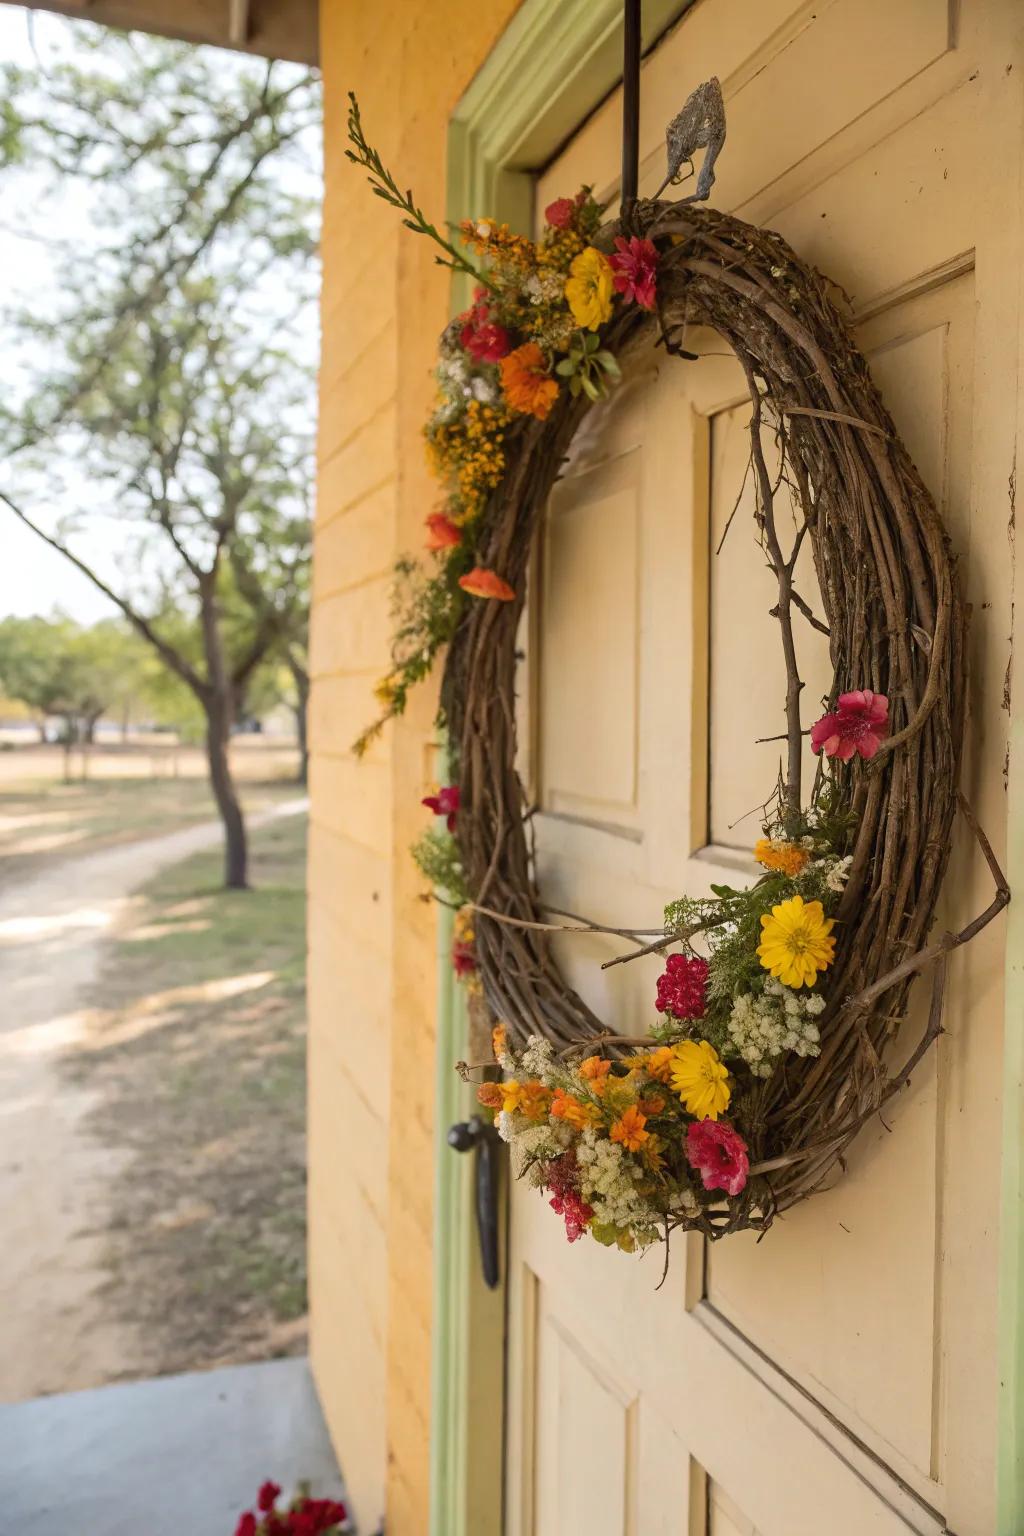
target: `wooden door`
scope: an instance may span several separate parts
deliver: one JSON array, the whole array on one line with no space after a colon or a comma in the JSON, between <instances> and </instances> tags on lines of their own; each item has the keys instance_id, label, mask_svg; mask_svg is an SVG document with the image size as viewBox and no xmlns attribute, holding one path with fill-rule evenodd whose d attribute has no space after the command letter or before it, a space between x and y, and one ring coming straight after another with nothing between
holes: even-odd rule
<instances>
[{"instance_id":1,"label":"wooden door","mask_svg":"<svg viewBox=\"0 0 1024 1536\"><path fill-rule=\"evenodd\" d=\"M904 1095L855 1144L844 1180L778 1221L764 1239L679 1240L660 1291L660 1249L637 1260L586 1241L568 1246L559 1219L533 1191L515 1190L510 1224L508 1536L893 1536L907 1531L989 1536L995 1531L996 1271L999 1188L1003 930L999 924L955 960L947 994L947 1033ZM821 0L702 0L644 64L641 191L661 181L663 128L696 82L717 72L725 89L729 133L713 201L774 228L850 293L858 335L887 403L948 523L971 609L971 714L962 781L998 851L1004 842L1005 685L1011 632L1013 454L1017 411L1017 201L1020 61L1013 0ZM755 874L749 854L779 748L754 742L781 728L782 670L771 580L754 541L749 488L743 489L749 409L738 368L717 336L703 334L693 365L653 353L587 421L548 512L533 603L529 772L537 795L541 887L555 904L607 923L652 924L669 898ZM601 973L602 940L565 940L566 975L617 1030L643 1032L654 1020L655 959ZM537 206L588 181L613 194L619 132L617 98L592 117L538 181ZM990 882L960 829L938 921L955 928L990 900ZM824 641L808 627L802 635L807 726L830 679ZM715 552L737 499L740 510L719 554ZM816 597L809 562L803 595Z\"/></svg>"}]
</instances>

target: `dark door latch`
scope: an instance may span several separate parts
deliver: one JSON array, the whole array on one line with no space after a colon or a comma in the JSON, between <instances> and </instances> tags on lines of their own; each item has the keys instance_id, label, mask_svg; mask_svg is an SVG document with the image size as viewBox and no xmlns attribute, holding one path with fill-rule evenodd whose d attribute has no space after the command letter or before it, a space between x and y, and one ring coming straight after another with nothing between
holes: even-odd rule
<instances>
[{"instance_id":1,"label":"dark door latch","mask_svg":"<svg viewBox=\"0 0 1024 1536\"><path fill-rule=\"evenodd\" d=\"M454 1124L448 1132L448 1145L460 1152L475 1150L476 1214L483 1276L488 1287L493 1289L499 1284L499 1183L500 1169L498 1151L500 1140L492 1125L475 1115L467 1121Z\"/></svg>"}]
</instances>

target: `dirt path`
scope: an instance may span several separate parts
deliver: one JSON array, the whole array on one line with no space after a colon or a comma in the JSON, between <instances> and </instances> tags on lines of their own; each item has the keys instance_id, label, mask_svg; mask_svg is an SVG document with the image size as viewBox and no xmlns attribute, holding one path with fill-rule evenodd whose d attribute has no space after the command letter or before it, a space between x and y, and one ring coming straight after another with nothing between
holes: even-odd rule
<instances>
[{"instance_id":1,"label":"dirt path","mask_svg":"<svg viewBox=\"0 0 1024 1536\"><path fill-rule=\"evenodd\" d=\"M132 892L160 869L212 844L221 836L218 823L208 823L172 834L57 863L24 884L0 893L0 1298L0 1401L12 1401L92 1385L115 1378L138 1350L131 1328L106 1314L101 1299L104 1233L111 1216L106 1192L119 1158L86 1134L83 1122L95 1103L92 1093L72 1085L58 1069L62 1056L81 1041L86 1021L85 1000L96 979L103 941L127 916ZM253 826L302 810L306 802L295 799L251 820Z\"/></svg>"}]
</instances>

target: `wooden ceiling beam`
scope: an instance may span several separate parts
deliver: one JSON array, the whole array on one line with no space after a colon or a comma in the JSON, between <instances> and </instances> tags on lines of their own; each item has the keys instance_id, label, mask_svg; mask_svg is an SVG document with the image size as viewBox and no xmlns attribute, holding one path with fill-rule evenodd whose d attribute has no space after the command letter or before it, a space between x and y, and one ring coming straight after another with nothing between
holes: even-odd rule
<instances>
[{"instance_id":1,"label":"wooden ceiling beam","mask_svg":"<svg viewBox=\"0 0 1024 1536\"><path fill-rule=\"evenodd\" d=\"M312 65L318 63L318 0L0 0L0 3L23 3L30 7L125 29L146 31L197 43L206 43Z\"/></svg>"}]
</instances>

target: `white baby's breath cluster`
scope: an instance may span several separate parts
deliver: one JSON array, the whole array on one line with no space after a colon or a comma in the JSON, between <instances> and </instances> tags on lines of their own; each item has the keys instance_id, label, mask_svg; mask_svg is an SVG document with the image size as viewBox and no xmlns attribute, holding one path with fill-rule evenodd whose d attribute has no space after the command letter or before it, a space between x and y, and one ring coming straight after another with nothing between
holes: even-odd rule
<instances>
[{"instance_id":1,"label":"white baby's breath cluster","mask_svg":"<svg viewBox=\"0 0 1024 1536\"><path fill-rule=\"evenodd\" d=\"M518 1178L526 1174L531 1182L539 1186L543 1181L546 1163L555 1159L564 1152L573 1139L571 1129L563 1123L551 1124L533 1124L525 1121L523 1117L514 1115L509 1118L518 1123L511 1144L511 1156L514 1175Z\"/></svg>"},{"instance_id":2,"label":"white baby's breath cluster","mask_svg":"<svg viewBox=\"0 0 1024 1536\"><path fill-rule=\"evenodd\" d=\"M523 1076L537 1078L547 1083L554 1067L554 1052L552 1042L538 1035L531 1035L519 1059L520 1072Z\"/></svg>"},{"instance_id":3,"label":"white baby's breath cluster","mask_svg":"<svg viewBox=\"0 0 1024 1536\"><path fill-rule=\"evenodd\" d=\"M576 1158L580 1173L580 1189L583 1199L593 1207L597 1223L632 1230L638 1237L651 1224L651 1208L637 1191L636 1184L643 1176L642 1170L633 1160L626 1157L621 1146L589 1127L583 1133L576 1146Z\"/></svg>"},{"instance_id":4,"label":"white baby's breath cluster","mask_svg":"<svg viewBox=\"0 0 1024 1536\"><path fill-rule=\"evenodd\" d=\"M743 993L735 999L727 1024L728 1033L736 1054L748 1065L755 1076L768 1077L778 1057L788 1050L802 1057L817 1056L820 1051L820 1036L815 1020L825 1008L825 999L814 993L805 995L786 988L776 979L768 978L761 994Z\"/></svg>"}]
</instances>

